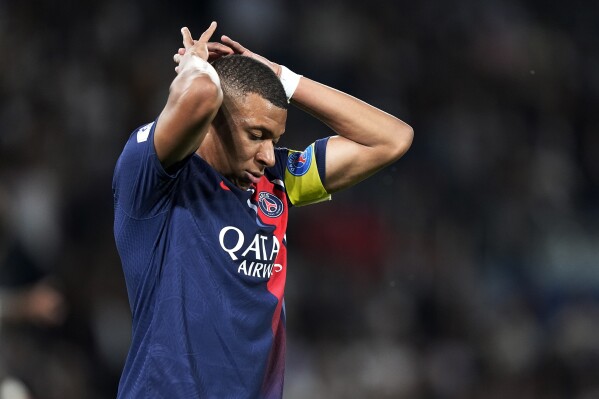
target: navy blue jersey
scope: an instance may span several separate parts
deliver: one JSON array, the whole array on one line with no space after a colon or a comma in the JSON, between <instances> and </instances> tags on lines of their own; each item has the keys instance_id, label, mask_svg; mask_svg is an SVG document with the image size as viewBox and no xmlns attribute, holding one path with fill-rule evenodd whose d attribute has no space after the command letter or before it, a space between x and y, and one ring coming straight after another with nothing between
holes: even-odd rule
<instances>
[{"instance_id":1,"label":"navy blue jersey","mask_svg":"<svg viewBox=\"0 0 599 399\"><path fill-rule=\"evenodd\" d=\"M116 165L113 183L115 213L114 234L125 277L133 321L132 342L119 386L118 398L134 399L139 398L281 398L283 387L285 344L285 317L283 296L286 272L286 237L287 213L290 206L310 203L329 198L322 184L326 139L317 141L302 152L275 148L276 164L249 190L239 189L216 171L197 154L191 155L171 173L165 171L157 157L153 143L155 122L133 131Z\"/></svg>"}]
</instances>

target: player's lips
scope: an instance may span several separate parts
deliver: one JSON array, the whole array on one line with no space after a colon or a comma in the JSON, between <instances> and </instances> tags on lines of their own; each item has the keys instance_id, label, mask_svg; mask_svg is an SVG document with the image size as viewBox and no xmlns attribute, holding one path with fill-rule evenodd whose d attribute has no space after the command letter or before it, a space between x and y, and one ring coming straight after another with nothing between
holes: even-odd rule
<instances>
[{"instance_id":1,"label":"player's lips","mask_svg":"<svg viewBox=\"0 0 599 399\"><path fill-rule=\"evenodd\" d=\"M260 180L263 174L246 171L245 174L248 180L252 182L253 184L257 184Z\"/></svg>"}]
</instances>

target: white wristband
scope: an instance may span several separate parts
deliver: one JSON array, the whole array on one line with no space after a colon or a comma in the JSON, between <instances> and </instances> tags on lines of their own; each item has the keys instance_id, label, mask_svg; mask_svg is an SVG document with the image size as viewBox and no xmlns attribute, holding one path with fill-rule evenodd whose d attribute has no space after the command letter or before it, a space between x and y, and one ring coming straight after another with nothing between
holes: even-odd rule
<instances>
[{"instance_id":1,"label":"white wristband","mask_svg":"<svg viewBox=\"0 0 599 399\"><path fill-rule=\"evenodd\" d=\"M192 55L185 66L185 67L194 69L200 72L208 75L214 83L220 86L220 79L216 71L211 64L204 60L198 56Z\"/></svg>"},{"instance_id":2,"label":"white wristband","mask_svg":"<svg viewBox=\"0 0 599 399\"><path fill-rule=\"evenodd\" d=\"M280 80L283 86L288 102L289 102L293 95L297 87L302 76L293 72L286 67L280 64L281 68Z\"/></svg>"}]
</instances>

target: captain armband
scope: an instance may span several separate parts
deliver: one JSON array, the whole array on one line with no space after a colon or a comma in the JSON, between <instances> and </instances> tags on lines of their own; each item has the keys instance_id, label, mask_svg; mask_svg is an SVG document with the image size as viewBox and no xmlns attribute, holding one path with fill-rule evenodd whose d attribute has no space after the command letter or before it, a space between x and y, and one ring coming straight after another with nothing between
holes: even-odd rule
<instances>
[{"instance_id":1,"label":"captain armband","mask_svg":"<svg viewBox=\"0 0 599 399\"><path fill-rule=\"evenodd\" d=\"M287 193L290 202L295 206L301 206L316 203L322 201L331 200L331 195L325 190L315 154L315 144L313 143L302 152L298 151L289 151L284 179Z\"/></svg>"}]
</instances>

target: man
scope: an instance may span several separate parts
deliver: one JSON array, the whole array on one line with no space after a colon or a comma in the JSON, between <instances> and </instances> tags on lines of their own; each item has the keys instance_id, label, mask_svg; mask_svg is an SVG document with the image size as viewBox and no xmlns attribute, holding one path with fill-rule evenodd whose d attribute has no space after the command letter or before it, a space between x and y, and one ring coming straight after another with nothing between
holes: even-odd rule
<instances>
[{"instance_id":1,"label":"man","mask_svg":"<svg viewBox=\"0 0 599 399\"><path fill-rule=\"evenodd\" d=\"M248 50L224 35L219 43L209 41L216 28L214 21L196 42L186 27L182 29L184 47L175 56L177 75L171 85L167 104L155 122L143 126L132 133L116 166L113 184L115 207L114 237L122 260L133 318L132 343L119 387L119 398L278 398L282 397L285 347L285 313L283 299L286 271L286 228L288 207L326 200L334 192L350 186L400 158L411 145L413 130L400 120L350 96L296 74ZM317 141L300 153L275 147L285 130L288 101L324 122L339 135Z\"/></svg>"}]
</instances>

